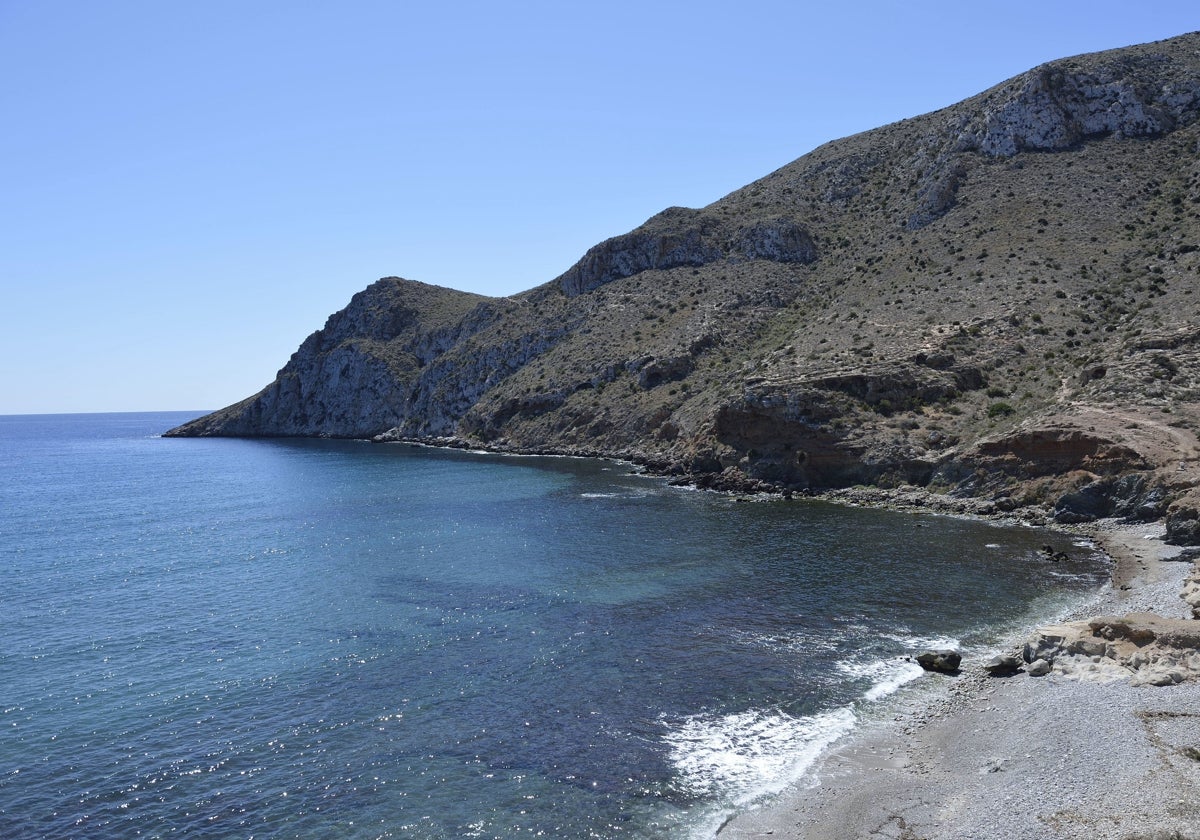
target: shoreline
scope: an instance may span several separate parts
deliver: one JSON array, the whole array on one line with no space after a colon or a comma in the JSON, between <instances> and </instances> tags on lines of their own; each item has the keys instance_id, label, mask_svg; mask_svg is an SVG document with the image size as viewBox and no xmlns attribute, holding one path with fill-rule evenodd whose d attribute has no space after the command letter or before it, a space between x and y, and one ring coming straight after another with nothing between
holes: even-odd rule
<instances>
[{"instance_id":1,"label":"shoreline","mask_svg":"<svg viewBox=\"0 0 1200 840\"><path fill-rule=\"evenodd\" d=\"M797 784L727 816L715 833L718 840L857 840L867 837L895 840L986 840L1014 836L1034 840L1200 840L1200 681L1164 687L1132 686L1129 681L1083 681L1075 675L988 677L979 663L967 661L960 677L927 674L923 679L947 681L940 687L912 684L884 701L878 716L864 719L848 734L828 747ZM1108 583L1065 615L1044 620L1038 626L1097 615L1151 612L1170 618L1192 617L1181 591L1194 563L1171 561L1186 548L1165 543L1166 522L1133 523L1111 519L1079 524L1056 523L1044 507L1006 509L987 499L950 497L912 486L788 493L768 486L723 486L665 473L640 458L591 453L483 451L487 454L601 458L680 486L743 497L775 497L974 519L1002 525L1043 527L1092 542L1110 563ZM1018 649L1026 638L1014 636L999 648Z\"/></svg>"},{"instance_id":2,"label":"shoreline","mask_svg":"<svg viewBox=\"0 0 1200 840\"><path fill-rule=\"evenodd\" d=\"M1033 840L1200 840L1200 681L1159 688L1130 685L1128 680L1103 683L1055 673L1045 677L987 678L977 662L967 662L961 677L926 675L924 679L946 681L943 689L903 690L885 702L884 713L866 720L817 759L799 784L730 815L716 832L722 840L769 837L793 840L858 840L867 836L900 840L983 840L1012 836ZM1191 617L1180 591L1193 563L1167 562L1184 548L1164 544L1165 522L1133 523L1106 519L1079 525L1056 523L1044 507L1007 508L987 499L950 497L909 485L890 489L863 487L817 492L789 492L757 482L731 486L672 474L634 453L519 451L475 445L456 439L373 439L421 447L465 450L480 454L605 459L674 485L738 496L768 496L975 519L1001 524L1043 527L1091 540L1111 561L1110 582L1070 614L1071 619L1101 613L1155 612L1166 617Z\"/></svg>"},{"instance_id":3,"label":"shoreline","mask_svg":"<svg viewBox=\"0 0 1200 840\"><path fill-rule=\"evenodd\" d=\"M1167 687L1132 686L1128 679L1100 683L1066 675L989 677L973 662L959 677L925 676L949 682L932 700L897 697L889 714L867 721L819 759L802 782L779 795L731 816L717 832L721 840L770 837L791 840L856 840L866 836L902 840L984 840L1012 836L1058 840L1200 840L1200 683L1188 682ZM1073 614L1152 612L1175 619L1192 616L1179 593L1193 563L1171 561L1182 549L1163 543L1164 523L1134 524L1104 520L1065 530L1090 538L1113 562L1111 582Z\"/></svg>"}]
</instances>

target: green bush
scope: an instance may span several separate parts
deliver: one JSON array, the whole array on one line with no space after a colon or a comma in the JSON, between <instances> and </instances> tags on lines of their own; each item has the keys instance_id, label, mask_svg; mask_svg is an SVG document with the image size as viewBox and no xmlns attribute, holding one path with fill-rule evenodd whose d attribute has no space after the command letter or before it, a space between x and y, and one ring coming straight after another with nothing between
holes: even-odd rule
<instances>
[{"instance_id":1,"label":"green bush","mask_svg":"<svg viewBox=\"0 0 1200 840\"><path fill-rule=\"evenodd\" d=\"M1009 404L1005 402L997 402L992 404L988 407L987 414L988 418L993 418L1010 415L1015 413L1015 409Z\"/></svg>"}]
</instances>

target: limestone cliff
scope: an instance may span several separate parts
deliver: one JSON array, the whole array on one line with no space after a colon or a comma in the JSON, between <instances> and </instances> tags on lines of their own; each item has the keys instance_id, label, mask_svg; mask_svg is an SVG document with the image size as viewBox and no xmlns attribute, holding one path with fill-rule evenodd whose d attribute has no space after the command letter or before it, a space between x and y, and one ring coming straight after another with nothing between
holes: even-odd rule
<instances>
[{"instance_id":1,"label":"limestone cliff","mask_svg":"<svg viewBox=\"0 0 1200 840\"><path fill-rule=\"evenodd\" d=\"M946 109L828 144L702 209L670 208L628 233L600 242L559 277L522 295L493 300L390 277L371 285L302 345L271 385L254 397L171 432L180 435L312 435L456 440L499 449L620 455L710 486L804 488L913 484L1070 522L1108 515L1167 520L1173 539L1200 542L1200 411L1200 306L1200 34L1049 63Z\"/></svg>"},{"instance_id":2,"label":"limestone cliff","mask_svg":"<svg viewBox=\"0 0 1200 840\"><path fill-rule=\"evenodd\" d=\"M486 297L385 277L354 296L347 307L329 318L324 328L308 337L270 384L256 395L171 432L191 435L364 437L404 421L413 410L414 386L425 367L493 317Z\"/></svg>"}]
</instances>

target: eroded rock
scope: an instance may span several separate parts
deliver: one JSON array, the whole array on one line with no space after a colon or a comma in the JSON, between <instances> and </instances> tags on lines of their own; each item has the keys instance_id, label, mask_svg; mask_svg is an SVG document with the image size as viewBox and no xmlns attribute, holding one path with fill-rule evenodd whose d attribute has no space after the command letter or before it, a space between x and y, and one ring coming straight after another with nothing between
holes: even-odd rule
<instances>
[{"instance_id":1,"label":"eroded rock","mask_svg":"<svg viewBox=\"0 0 1200 840\"><path fill-rule=\"evenodd\" d=\"M1033 663L1044 662L1050 667L1065 674L1085 678L1108 679L1128 677L1134 685L1167 685L1200 678L1200 620L1171 619L1148 613L1134 613L1123 616L1102 616L1040 628L1024 646L1023 659L1031 664L1027 671L1032 674Z\"/></svg>"},{"instance_id":2,"label":"eroded rock","mask_svg":"<svg viewBox=\"0 0 1200 840\"><path fill-rule=\"evenodd\" d=\"M1194 105L1200 97L1200 78L1183 78L1155 89L1138 88L1125 78L1129 68L1120 64L1104 65L1086 71L1073 69L1068 62L1056 62L1026 73L986 97L981 114L964 125L958 141L959 148L977 150L988 156L1009 157L1026 150L1052 151L1069 148L1089 137L1112 134L1128 137L1149 137L1168 131L1194 118Z\"/></svg>"},{"instance_id":3,"label":"eroded rock","mask_svg":"<svg viewBox=\"0 0 1200 840\"><path fill-rule=\"evenodd\" d=\"M578 296L611 282L653 269L662 270L687 266L697 267L726 259L756 260L760 259L786 263L811 263L818 257L816 247L807 230L794 220L783 217L759 219L736 224L710 212L680 207L672 207L652 217L635 230L606 240L588 250L582 258L555 281L569 298Z\"/></svg>"},{"instance_id":4,"label":"eroded rock","mask_svg":"<svg viewBox=\"0 0 1200 840\"><path fill-rule=\"evenodd\" d=\"M1200 619L1200 567L1197 567L1185 581L1181 595L1183 599L1190 607L1192 611L1193 618Z\"/></svg>"}]
</instances>

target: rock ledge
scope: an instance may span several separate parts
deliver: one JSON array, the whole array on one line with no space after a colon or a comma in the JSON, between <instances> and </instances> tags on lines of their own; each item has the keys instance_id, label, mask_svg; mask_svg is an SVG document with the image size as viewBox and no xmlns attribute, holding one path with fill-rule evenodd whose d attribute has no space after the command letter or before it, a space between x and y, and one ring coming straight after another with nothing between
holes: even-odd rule
<instances>
[{"instance_id":1,"label":"rock ledge","mask_svg":"<svg viewBox=\"0 0 1200 840\"><path fill-rule=\"evenodd\" d=\"M1024 647L1023 659L1030 664L1040 659L1050 663L1055 672L1077 677L1102 681L1129 678L1134 685L1170 685L1200 678L1200 620L1166 618L1150 613L1133 613L1122 616L1101 616L1039 628Z\"/></svg>"}]
</instances>

